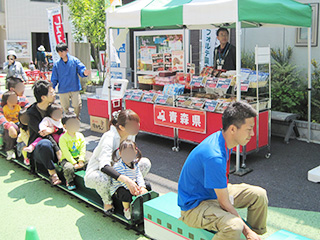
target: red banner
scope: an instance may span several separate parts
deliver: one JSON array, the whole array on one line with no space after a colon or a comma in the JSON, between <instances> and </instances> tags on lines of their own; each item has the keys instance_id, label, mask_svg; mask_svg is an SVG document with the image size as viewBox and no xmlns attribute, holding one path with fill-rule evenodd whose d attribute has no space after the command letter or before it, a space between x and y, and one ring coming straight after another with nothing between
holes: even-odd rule
<instances>
[{"instance_id":1,"label":"red banner","mask_svg":"<svg viewBox=\"0 0 320 240\"><path fill-rule=\"evenodd\" d=\"M54 32L56 43L57 44L61 43L61 42L65 43L66 42L64 32L62 21L61 14L60 12L59 14L53 15L53 20Z\"/></svg>"},{"instance_id":2,"label":"red banner","mask_svg":"<svg viewBox=\"0 0 320 240\"><path fill-rule=\"evenodd\" d=\"M164 126L181 129L189 131L197 132L202 133L206 133L206 112L204 111L194 110L182 108L174 107L159 105L154 105L154 121L155 125L159 125Z\"/></svg>"}]
</instances>

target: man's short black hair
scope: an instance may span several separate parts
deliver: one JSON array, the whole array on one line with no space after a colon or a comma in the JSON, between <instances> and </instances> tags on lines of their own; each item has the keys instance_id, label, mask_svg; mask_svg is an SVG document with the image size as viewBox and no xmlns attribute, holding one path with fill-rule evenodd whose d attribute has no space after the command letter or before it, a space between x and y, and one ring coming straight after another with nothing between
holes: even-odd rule
<instances>
[{"instance_id":1,"label":"man's short black hair","mask_svg":"<svg viewBox=\"0 0 320 240\"><path fill-rule=\"evenodd\" d=\"M68 120L73 119L78 119L77 115L76 114L72 112L67 112L69 113L66 113L63 117L61 121L64 126L66 124Z\"/></svg>"},{"instance_id":2,"label":"man's short black hair","mask_svg":"<svg viewBox=\"0 0 320 240\"><path fill-rule=\"evenodd\" d=\"M47 96L49 92L49 88L52 87L52 83L46 80L39 80L35 82L33 86L34 97L36 98L37 103L43 102L42 101L41 97L43 96Z\"/></svg>"},{"instance_id":3,"label":"man's short black hair","mask_svg":"<svg viewBox=\"0 0 320 240\"><path fill-rule=\"evenodd\" d=\"M55 110L59 110L63 111L62 107L61 105L56 103L52 103L52 104L48 106L47 110L47 114L50 118L52 114Z\"/></svg>"},{"instance_id":4,"label":"man's short black hair","mask_svg":"<svg viewBox=\"0 0 320 240\"><path fill-rule=\"evenodd\" d=\"M217 36L219 36L219 33L222 31L224 31L228 33L229 35L229 33L228 29L224 28L219 28L216 33Z\"/></svg>"},{"instance_id":5,"label":"man's short black hair","mask_svg":"<svg viewBox=\"0 0 320 240\"><path fill-rule=\"evenodd\" d=\"M62 52L67 50L68 48L67 44L62 42L62 43L57 44L56 47L56 51L58 52Z\"/></svg>"},{"instance_id":6,"label":"man's short black hair","mask_svg":"<svg viewBox=\"0 0 320 240\"><path fill-rule=\"evenodd\" d=\"M15 88L18 83L23 83L23 80L21 78L15 77L10 77L6 79L7 83L7 89L10 90L10 88Z\"/></svg>"},{"instance_id":7,"label":"man's short black hair","mask_svg":"<svg viewBox=\"0 0 320 240\"><path fill-rule=\"evenodd\" d=\"M235 125L237 128L241 128L242 125L245 124L245 120L249 118L257 117L257 113L250 104L241 101L239 102L235 102L230 104L225 110L223 114L222 119L223 130L226 131L231 125Z\"/></svg>"}]
</instances>

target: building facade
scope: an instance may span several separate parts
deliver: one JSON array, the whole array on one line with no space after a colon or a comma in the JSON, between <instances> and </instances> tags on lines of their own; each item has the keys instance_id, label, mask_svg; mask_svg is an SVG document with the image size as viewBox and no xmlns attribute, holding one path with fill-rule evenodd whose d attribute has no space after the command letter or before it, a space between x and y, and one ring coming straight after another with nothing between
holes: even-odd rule
<instances>
[{"instance_id":1,"label":"building facade","mask_svg":"<svg viewBox=\"0 0 320 240\"><path fill-rule=\"evenodd\" d=\"M6 40L11 41L25 41L30 42L30 57L23 58L19 58L19 61L24 62L28 62L35 59L37 48L41 45L45 46L46 51L51 52L48 34L48 20L47 9L50 8L60 6L59 2L55 0L0 0L0 66L2 67L3 62L6 61ZM64 29L69 47L70 53L74 52L73 46L73 42L69 20L68 9L65 3L63 6L63 17Z\"/></svg>"}]
</instances>

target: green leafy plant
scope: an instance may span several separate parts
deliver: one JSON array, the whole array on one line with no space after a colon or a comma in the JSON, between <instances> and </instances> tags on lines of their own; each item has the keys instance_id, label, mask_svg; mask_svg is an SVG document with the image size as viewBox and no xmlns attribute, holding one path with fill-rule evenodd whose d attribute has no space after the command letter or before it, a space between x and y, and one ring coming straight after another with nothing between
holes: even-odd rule
<instances>
[{"instance_id":1,"label":"green leafy plant","mask_svg":"<svg viewBox=\"0 0 320 240\"><path fill-rule=\"evenodd\" d=\"M313 68L312 77L312 93L311 91L312 98L311 102L312 120L315 122L320 122L320 110L319 112L320 106L320 63L319 63L314 59L313 58L311 63Z\"/></svg>"},{"instance_id":2,"label":"green leafy plant","mask_svg":"<svg viewBox=\"0 0 320 240\"><path fill-rule=\"evenodd\" d=\"M281 65L289 64L292 56L293 50L290 46L286 49L286 51L284 54L278 47L277 49L271 48L271 55L272 57L275 62L280 64Z\"/></svg>"},{"instance_id":3,"label":"green leafy plant","mask_svg":"<svg viewBox=\"0 0 320 240\"><path fill-rule=\"evenodd\" d=\"M255 70L256 67L255 62L255 57L254 52L242 52L241 55L241 68L247 68L253 70Z\"/></svg>"},{"instance_id":4,"label":"green leafy plant","mask_svg":"<svg viewBox=\"0 0 320 240\"><path fill-rule=\"evenodd\" d=\"M100 71L99 56L99 49L105 49L105 34L106 30L105 25L106 20L105 7L105 0L68 0L67 4L70 12L70 19L74 27L74 37L78 42L83 40L85 36L92 45L93 45L94 49L94 56L96 65Z\"/></svg>"},{"instance_id":5,"label":"green leafy plant","mask_svg":"<svg viewBox=\"0 0 320 240\"><path fill-rule=\"evenodd\" d=\"M308 120L308 97L306 76L304 77L298 67L291 63L293 49L289 46L284 53L279 49L271 49L272 63L272 77L271 81L272 91L272 110L299 114L302 120ZM320 63L313 59L312 64L313 71L312 74L312 97L311 102L312 122L320 122ZM254 55L253 51L248 53L242 53L242 67L245 68L255 69L254 59ZM261 70L267 71L266 66L262 66ZM249 90L254 93L254 88Z\"/></svg>"},{"instance_id":6,"label":"green leafy plant","mask_svg":"<svg viewBox=\"0 0 320 240\"><path fill-rule=\"evenodd\" d=\"M271 82L272 90L272 109L278 111L286 112L295 113L299 114L303 120L307 120L307 110L306 105L307 101L306 82L301 75L301 73L297 66L291 63L292 52L292 48L289 46L284 54L280 49L274 50L276 49L271 49L271 55L274 61L272 65L272 78Z\"/></svg>"}]
</instances>

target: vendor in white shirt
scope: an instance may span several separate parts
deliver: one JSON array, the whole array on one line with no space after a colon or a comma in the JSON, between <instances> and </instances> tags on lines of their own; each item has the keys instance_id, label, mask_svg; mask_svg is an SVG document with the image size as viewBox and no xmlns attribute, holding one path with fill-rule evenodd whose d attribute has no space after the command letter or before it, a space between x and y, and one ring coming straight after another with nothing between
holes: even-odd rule
<instances>
[{"instance_id":1,"label":"vendor in white shirt","mask_svg":"<svg viewBox=\"0 0 320 240\"><path fill-rule=\"evenodd\" d=\"M112 167L113 162L112 157L112 153L119 148L121 142L127 139L135 141L135 135L138 134L140 126L140 118L136 113L131 110L121 110L123 111L113 113L113 118L111 122L110 130L103 135L98 145L95 149L92 156L89 161L84 179L86 187L95 189L101 197L104 204L104 209L107 214L113 213L112 199L110 193L111 178L115 179L126 184L132 195L139 195L139 188L137 184L129 178L120 174L114 169ZM144 178L151 168L151 161L147 158L141 158L138 164Z\"/></svg>"}]
</instances>

